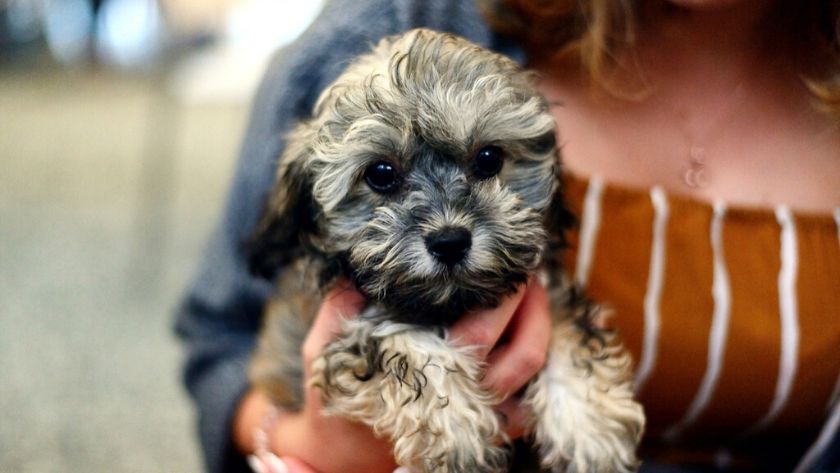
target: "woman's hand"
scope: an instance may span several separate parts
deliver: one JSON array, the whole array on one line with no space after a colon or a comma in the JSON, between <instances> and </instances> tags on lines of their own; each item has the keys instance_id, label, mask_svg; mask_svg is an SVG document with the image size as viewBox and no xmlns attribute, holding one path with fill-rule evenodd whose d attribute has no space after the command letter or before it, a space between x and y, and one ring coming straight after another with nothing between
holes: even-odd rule
<instances>
[{"instance_id":1,"label":"woman's hand","mask_svg":"<svg viewBox=\"0 0 840 473\"><path fill-rule=\"evenodd\" d=\"M391 446L387 441L376 438L368 427L343 418L322 415L321 393L307 385L305 389L305 402L302 411L281 413L268 437L271 451L281 457L290 473L391 473L396 466L393 459ZM304 379L310 379L312 362L339 333L344 319L358 314L364 303L364 298L348 282L343 282L328 293L303 344ZM235 434L240 451L254 452L253 430L270 409L269 401L262 394L252 391L242 403L237 416ZM262 414L248 420L248 413L261 411Z\"/></svg>"},{"instance_id":2,"label":"woman's hand","mask_svg":"<svg viewBox=\"0 0 840 473\"><path fill-rule=\"evenodd\" d=\"M543 367L548 349L551 328L547 294L544 288L534 277L525 285L517 293L506 299L497 308L467 314L450 329L450 337L458 344L478 347L477 355L487 363L483 385L488 389L498 394L503 401L497 408L507 423L503 426L512 440L525 434L525 413L516 399L511 396L520 391Z\"/></svg>"},{"instance_id":3,"label":"woman's hand","mask_svg":"<svg viewBox=\"0 0 840 473\"><path fill-rule=\"evenodd\" d=\"M545 290L533 279L515 294L507 298L497 308L468 313L450 329L450 337L456 344L474 346L478 357L488 364L482 384L505 400L498 408L506 420L505 430L512 439L524 434L524 414L515 399L510 398L538 373L545 361L550 330L550 321ZM282 413L270 435L271 450L283 458L290 473L330 473L377 472L390 473L395 467L388 441L374 437L369 427L340 418L323 416L320 391L306 386L305 405L301 413ZM305 364L305 379L309 379L311 363L339 333L343 319L357 315L364 303L363 296L345 281L328 294L303 345L303 356ZM269 401L262 395L252 391L243 402L236 417L235 436L240 449L247 452L253 451L253 429L270 408Z\"/></svg>"}]
</instances>

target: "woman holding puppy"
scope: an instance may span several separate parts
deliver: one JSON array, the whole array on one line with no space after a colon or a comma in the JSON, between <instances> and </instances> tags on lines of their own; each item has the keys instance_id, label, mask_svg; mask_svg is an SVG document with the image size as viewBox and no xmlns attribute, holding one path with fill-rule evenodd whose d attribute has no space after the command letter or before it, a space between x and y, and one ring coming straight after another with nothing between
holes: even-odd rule
<instances>
[{"instance_id":1,"label":"woman holding puppy","mask_svg":"<svg viewBox=\"0 0 840 473\"><path fill-rule=\"evenodd\" d=\"M308 112L321 90L335 78L348 61L382 37L422 26L451 32L508 55L541 74L541 89L554 106L568 176L567 193L581 220L567 264L571 275L597 300L615 309L611 321L636 357L636 387L649 417L643 471L840 471L835 435L840 412L830 404L840 372L840 225L840 30L840 4L836 1L784 2L777 0L554 0L436 1L335 0L298 42L277 56L260 90L226 213L179 317L178 329L188 346L187 383L201 410L201 432L209 471L247 471L242 454L256 450L254 431L265 431L266 442L292 472L389 472L395 469L387 446L362 426L320 415L318 392L309 391L303 412L272 415L267 399L248 389L245 371L270 285L249 276L240 244L252 229L272 180L284 133ZM531 283L494 310L467 315L451 329L454 336L485 348L486 387L509 396L500 407L512 437L522 435L515 394L541 368L548 341L548 304L540 284ZM341 314L356 313L362 296L346 286L328 294L304 346L304 359L312 360L338 329Z\"/></svg>"}]
</instances>

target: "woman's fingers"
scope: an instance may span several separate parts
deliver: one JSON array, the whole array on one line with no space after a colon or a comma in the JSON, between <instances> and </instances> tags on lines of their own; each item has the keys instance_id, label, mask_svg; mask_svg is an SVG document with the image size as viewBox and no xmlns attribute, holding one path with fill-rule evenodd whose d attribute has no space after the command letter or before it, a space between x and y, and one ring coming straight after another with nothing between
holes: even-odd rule
<instances>
[{"instance_id":1,"label":"woman's fingers","mask_svg":"<svg viewBox=\"0 0 840 473\"><path fill-rule=\"evenodd\" d=\"M516 309L524 297L526 286L522 285L515 294L504 299L498 307L492 309L470 312L464 315L450 330L450 336L456 344L464 346L474 346L477 350L476 354L479 359L484 359L491 351L507 327Z\"/></svg>"},{"instance_id":2,"label":"woman's fingers","mask_svg":"<svg viewBox=\"0 0 840 473\"><path fill-rule=\"evenodd\" d=\"M518 399L510 398L495 407L495 411L501 415L502 419L501 427L510 439L516 439L525 435L531 427L528 418L528 410L520 404Z\"/></svg>"},{"instance_id":3,"label":"woman's fingers","mask_svg":"<svg viewBox=\"0 0 840 473\"><path fill-rule=\"evenodd\" d=\"M503 300L497 308L469 313L453 326L450 334L457 344L476 346L478 358L487 360L487 367L483 383L487 388L497 393L504 399L518 391L540 371L545 362L549 343L551 328L550 315L546 290L533 278L515 294ZM499 343L500 336L505 335L503 343Z\"/></svg>"},{"instance_id":4,"label":"woman's fingers","mask_svg":"<svg viewBox=\"0 0 840 473\"><path fill-rule=\"evenodd\" d=\"M315 469L312 468L296 458L292 457L283 457L282 460L286 469L286 473L317 473ZM282 470L277 473L284 473Z\"/></svg>"},{"instance_id":5,"label":"woman's fingers","mask_svg":"<svg viewBox=\"0 0 840 473\"><path fill-rule=\"evenodd\" d=\"M539 372L545 363L548 350L551 328L550 315L546 290L534 279L526 289L519 305L513 315L507 330L507 341L494 349L487 357L488 366L483 382L486 387L501 395L503 399L518 391Z\"/></svg>"},{"instance_id":6,"label":"woman's fingers","mask_svg":"<svg viewBox=\"0 0 840 473\"><path fill-rule=\"evenodd\" d=\"M385 440L376 438L370 428L363 424L357 423L340 416L327 416L322 413L321 391L306 383L304 405L299 412L289 412L280 417L270 439L273 451L281 457L288 473L345 472L386 473L395 469L391 445ZM343 321L356 316L365 305L364 297L347 281L341 281L325 296L301 349L304 360L304 379L310 380L313 361L317 360L324 349L341 331ZM326 445L330 449L327 455L324 450Z\"/></svg>"},{"instance_id":7,"label":"woman's fingers","mask_svg":"<svg viewBox=\"0 0 840 473\"><path fill-rule=\"evenodd\" d=\"M323 302L310 330L302 346L302 353L306 367L321 353L323 349L340 331L343 320L357 315L364 305L365 298L348 280L341 280L325 297Z\"/></svg>"}]
</instances>

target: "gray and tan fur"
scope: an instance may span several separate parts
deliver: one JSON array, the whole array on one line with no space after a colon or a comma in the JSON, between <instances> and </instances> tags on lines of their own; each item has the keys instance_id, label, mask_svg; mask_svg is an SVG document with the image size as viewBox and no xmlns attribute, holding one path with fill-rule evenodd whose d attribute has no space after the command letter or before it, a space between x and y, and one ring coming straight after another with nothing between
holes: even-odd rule
<instances>
[{"instance_id":1,"label":"gray and tan fur","mask_svg":"<svg viewBox=\"0 0 840 473\"><path fill-rule=\"evenodd\" d=\"M509 448L493 407L499 400L481 387L481 366L468 347L455 347L444 330L467 311L495 306L538 270L547 274L553 314L551 350L541 373L525 389L523 401L531 410L531 440L543 469L554 472L627 472L637 468L635 450L645 423L641 408L632 398L629 359L591 320L597 308L578 300L560 275L558 253L569 218L563 206L555 126L545 101L534 88L532 77L508 59L453 36L417 29L401 36L385 39L369 54L358 59L321 95L311 118L293 131L279 166L277 183L251 246L252 270L269 277L283 267L276 299L270 305L251 373L253 382L286 410L301 407L304 380L321 390L327 412L362 422L393 442L396 461L416 472L508 472ZM348 277L369 300L361 315L345 322L343 332L313 364L311 381L302 379L301 343L319 305L322 291L341 277Z\"/></svg>"}]
</instances>

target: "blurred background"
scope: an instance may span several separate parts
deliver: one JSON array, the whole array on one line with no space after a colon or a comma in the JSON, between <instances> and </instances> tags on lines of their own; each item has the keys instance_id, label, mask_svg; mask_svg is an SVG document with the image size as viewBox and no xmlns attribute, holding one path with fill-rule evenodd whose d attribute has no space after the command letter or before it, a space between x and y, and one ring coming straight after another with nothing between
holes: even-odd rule
<instances>
[{"instance_id":1,"label":"blurred background","mask_svg":"<svg viewBox=\"0 0 840 473\"><path fill-rule=\"evenodd\" d=\"M0 0L0 473L39 472L195 472L201 470L191 405L180 382L181 351L172 333L173 313L221 210L252 94L271 53L300 34L322 7L319 0Z\"/></svg>"}]
</instances>

